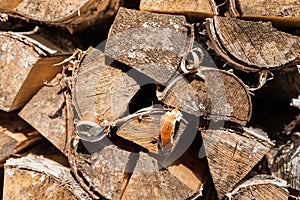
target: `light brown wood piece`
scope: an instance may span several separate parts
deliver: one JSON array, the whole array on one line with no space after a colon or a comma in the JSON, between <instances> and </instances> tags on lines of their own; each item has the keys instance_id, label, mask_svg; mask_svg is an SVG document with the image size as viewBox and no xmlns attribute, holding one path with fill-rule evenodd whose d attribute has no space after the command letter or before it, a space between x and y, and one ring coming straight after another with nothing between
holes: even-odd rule
<instances>
[{"instance_id":1,"label":"light brown wood piece","mask_svg":"<svg viewBox=\"0 0 300 200\"><path fill-rule=\"evenodd\" d=\"M36 21L46 23L50 25L55 25L63 27L68 29L72 32L105 20L115 14L123 2L120 0L106 0L102 1L92 0L83 0L77 1L69 0L65 1L57 0L49 2L50 1L26 0L12 0L14 1L0 0L0 11L7 13L13 16Z\"/></svg>"},{"instance_id":2,"label":"light brown wood piece","mask_svg":"<svg viewBox=\"0 0 300 200\"><path fill-rule=\"evenodd\" d=\"M231 17L239 17L243 19L254 20L272 21L275 24L286 27L300 27L300 2L297 0L284 0L286 1L278 0L230 0L229 6L228 10Z\"/></svg>"},{"instance_id":3,"label":"light brown wood piece","mask_svg":"<svg viewBox=\"0 0 300 200\"><path fill-rule=\"evenodd\" d=\"M0 77L0 109L6 111L11 111L19 108L25 105L28 101L43 85L45 81L50 81L56 74L62 70L62 66L53 66L65 59L70 53L68 52L64 52L57 47L56 49L50 48L41 43L26 36L10 32L0 32L0 44L1 48L0 65L1 72Z\"/></svg>"},{"instance_id":4,"label":"light brown wood piece","mask_svg":"<svg viewBox=\"0 0 300 200\"><path fill-rule=\"evenodd\" d=\"M209 119L230 121L238 123L244 125L250 120L252 112L252 105L250 96L248 90L245 85L238 77L233 74L223 70L214 69L210 68L202 68L201 71L202 78L205 80L199 80L195 79L190 83L197 95L199 100L199 105L201 116L205 116Z\"/></svg>"},{"instance_id":5,"label":"light brown wood piece","mask_svg":"<svg viewBox=\"0 0 300 200\"><path fill-rule=\"evenodd\" d=\"M119 199L124 189L123 182L125 180L125 175L127 164L130 158L130 152L121 149L106 140L109 144L83 142L84 147L92 154L90 155L77 152L76 157L76 162L77 168L81 173L84 179L88 181L89 185L93 190L97 192L107 199Z\"/></svg>"},{"instance_id":6,"label":"light brown wood piece","mask_svg":"<svg viewBox=\"0 0 300 200\"><path fill-rule=\"evenodd\" d=\"M0 166L3 166L2 165L7 158L13 154L17 153L22 150L36 143L41 140L41 138L38 132L33 129L33 128L20 118L18 117L16 112L7 113L2 111L0 113L0 150L1 148L0 157Z\"/></svg>"},{"instance_id":7,"label":"light brown wood piece","mask_svg":"<svg viewBox=\"0 0 300 200\"><path fill-rule=\"evenodd\" d=\"M73 178L71 174L69 169L51 160L41 157L29 155L30 156L23 157L19 159L9 159L5 165L4 182L4 191L3 198L8 200L13 199L43 199L86 199L84 200L92 199L83 190Z\"/></svg>"},{"instance_id":8,"label":"light brown wood piece","mask_svg":"<svg viewBox=\"0 0 300 200\"><path fill-rule=\"evenodd\" d=\"M226 195L229 199L238 200L253 200L251 199L260 200L287 200L289 196L289 192L286 188L287 186L286 181L283 180L272 176L264 175L257 175L252 178L246 181L239 185L230 193L226 194Z\"/></svg>"},{"instance_id":9,"label":"light brown wood piece","mask_svg":"<svg viewBox=\"0 0 300 200\"><path fill-rule=\"evenodd\" d=\"M168 171L164 169L159 169L159 165L156 159L150 157L144 153L140 153L138 160L135 164L134 170L129 182L125 191L122 199L175 199L186 199L194 194L194 191L180 181Z\"/></svg>"},{"instance_id":10,"label":"light brown wood piece","mask_svg":"<svg viewBox=\"0 0 300 200\"><path fill-rule=\"evenodd\" d=\"M278 146L278 147L271 149L271 150L267 155L268 165L273 176L286 180L289 185L294 189L300 191L300 181L299 177L300 171L300 164L299 166L300 158L300 132L296 132L291 134L291 139L286 142L286 144Z\"/></svg>"},{"instance_id":11,"label":"light brown wood piece","mask_svg":"<svg viewBox=\"0 0 300 200\"><path fill-rule=\"evenodd\" d=\"M174 74L180 62L180 58L189 50L190 46L193 41L193 37L188 36L188 32L192 29L191 25L187 24L184 16L179 16L163 14L159 14L132 10L121 7L110 30L106 45L105 54L137 70L151 78L157 82L164 85Z\"/></svg>"},{"instance_id":12,"label":"light brown wood piece","mask_svg":"<svg viewBox=\"0 0 300 200\"><path fill-rule=\"evenodd\" d=\"M61 85L57 85L52 87L44 86L26 105L21 111L18 115L26 121L37 130L55 146L62 152L66 153L67 149L66 144L66 113L65 100L63 94L59 93L61 89ZM52 83L57 83L60 81L54 78Z\"/></svg>"},{"instance_id":13,"label":"light brown wood piece","mask_svg":"<svg viewBox=\"0 0 300 200\"><path fill-rule=\"evenodd\" d=\"M215 51L233 66L241 70L248 72L253 72L265 69L271 70L290 65L300 62L299 56L300 42L300 37L295 36L284 32L278 31L277 29L273 28L270 22L257 22L221 17L214 17L210 19L207 19L206 26L212 47Z\"/></svg>"},{"instance_id":14,"label":"light brown wood piece","mask_svg":"<svg viewBox=\"0 0 300 200\"><path fill-rule=\"evenodd\" d=\"M265 133L260 130L249 128L243 128L243 132L239 132L228 129L222 130L202 130L201 133L203 138L203 142L208 160L210 170L218 195L220 199L227 193L232 190L235 185L244 178L247 174L262 158L270 149L273 145L267 137L266 133Z\"/></svg>"},{"instance_id":15,"label":"light brown wood piece","mask_svg":"<svg viewBox=\"0 0 300 200\"><path fill-rule=\"evenodd\" d=\"M156 0L141 0L140 6L140 10L145 11L157 12L161 13L180 14L185 15L192 18L193 19L198 19L210 17L214 16L219 14L218 13L217 8L214 1L210 0L200 0L196 1L190 0L186 1L176 0L166 0L162 1Z\"/></svg>"},{"instance_id":16,"label":"light brown wood piece","mask_svg":"<svg viewBox=\"0 0 300 200\"><path fill-rule=\"evenodd\" d=\"M85 112L89 111L96 112L106 120L112 122L124 115L129 114L127 109L130 101L140 87L133 78L129 76L120 69L115 68L105 64L105 55L99 50L93 49L83 60L80 65L75 84L75 103L76 109L80 118Z\"/></svg>"}]
</instances>

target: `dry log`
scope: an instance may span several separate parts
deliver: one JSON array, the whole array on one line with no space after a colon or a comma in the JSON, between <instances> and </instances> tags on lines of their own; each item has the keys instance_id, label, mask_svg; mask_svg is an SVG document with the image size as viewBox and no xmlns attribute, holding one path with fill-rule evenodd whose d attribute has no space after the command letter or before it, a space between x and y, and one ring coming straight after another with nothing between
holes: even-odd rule
<instances>
[{"instance_id":1,"label":"dry log","mask_svg":"<svg viewBox=\"0 0 300 200\"><path fill-rule=\"evenodd\" d=\"M6 13L15 17L19 17L23 19L28 19L52 25L60 26L61 27L66 28L71 32L82 29L86 27L105 20L113 16L122 4L122 1L118 0L111 0L99 1L95 0L65 1L50 2L46 1L40 2L41 1L21 0L14 0L10 1L6 0L1 0L0 7L0 11Z\"/></svg>"},{"instance_id":2,"label":"dry log","mask_svg":"<svg viewBox=\"0 0 300 200\"><path fill-rule=\"evenodd\" d=\"M201 76L201 78L197 76L189 83L185 77L177 77L170 80L165 90L160 95L159 99L165 104L170 106L179 108L184 111L198 116L202 116L209 120L212 119L216 121L223 120L235 122L244 125L250 120L252 109L251 100L248 89L242 81L232 73L216 69L205 67L201 67L198 72Z\"/></svg>"},{"instance_id":3,"label":"dry log","mask_svg":"<svg viewBox=\"0 0 300 200\"><path fill-rule=\"evenodd\" d=\"M170 0L161 1L155 0L141 0L140 6L140 10L145 11L157 12L161 13L180 14L185 15L193 19L201 19L214 16L219 14L218 13L217 8L214 1L210 0L193 1L189 0L190 1Z\"/></svg>"},{"instance_id":4,"label":"dry log","mask_svg":"<svg viewBox=\"0 0 300 200\"><path fill-rule=\"evenodd\" d=\"M236 131L229 129L220 130L216 129L217 130L210 129L201 131L205 150L208 161L211 174L220 199L227 193L233 189L236 184L244 178L247 174L261 159L270 149L274 144L270 141L265 133L260 130L249 128L243 128L242 130Z\"/></svg>"},{"instance_id":5,"label":"dry log","mask_svg":"<svg viewBox=\"0 0 300 200\"><path fill-rule=\"evenodd\" d=\"M25 105L28 101L43 85L45 81L50 81L56 74L62 70L61 65L57 66L53 66L64 60L71 52L65 52L62 48L55 46L48 41L45 41L43 38L39 41L17 33L9 32L0 32L0 42L1 50L0 65L1 69L0 82L0 92L1 96L0 101L0 110L9 111L17 109Z\"/></svg>"},{"instance_id":6,"label":"dry log","mask_svg":"<svg viewBox=\"0 0 300 200\"><path fill-rule=\"evenodd\" d=\"M286 181L285 181L281 179L270 176L264 175L258 175L246 181L239 185L230 193L226 194L226 195L229 199L238 200L253 200L251 199L260 200L287 200L289 196L289 192L286 188L287 186Z\"/></svg>"},{"instance_id":7,"label":"dry log","mask_svg":"<svg viewBox=\"0 0 300 200\"><path fill-rule=\"evenodd\" d=\"M248 72L256 72L262 70L269 70L276 69L299 62L300 37L294 36L284 32L279 31L272 27L271 23L244 21L244 20L221 17L214 17L207 20L206 25L212 48L221 56L233 66L241 70Z\"/></svg>"},{"instance_id":8,"label":"dry log","mask_svg":"<svg viewBox=\"0 0 300 200\"><path fill-rule=\"evenodd\" d=\"M180 62L180 58L188 51L193 41L193 37L189 37L189 32L193 31L191 25L187 24L184 16L178 16L137 11L121 8L118 13L112 26L111 27L106 45L105 54L147 75L159 83L163 85L173 76Z\"/></svg>"},{"instance_id":9,"label":"dry log","mask_svg":"<svg viewBox=\"0 0 300 200\"><path fill-rule=\"evenodd\" d=\"M140 87L132 77L122 71L121 69L115 68L105 64L105 56L99 49L92 49L89 53L83 60L79 68L74 91L74 100L77 113L81 118L87 111L96 112L110 122L112 122L126 114L128 107L130 101Z\"/></svg>"},{"instance_id":10,"label":"dry log","mask_svg":"<svg viewBox=\"0 0 300 200\"><path fill-rule=\"evenodd\" d=\"M231 17L238 17L243 19L252 20L256 20L271 21L275 24L285 27L300 27L300 5L299 1L295 0L279 1L281 0L252 0L248 1L244 0L229 0L229 4L228 13Z\"/></svg>"},{"instance_id":11,"label":"dry log","mask_svg":"<svg viewBox=\"0 0 300 200\"><path fill-rule=\"evenodd\" d=\"M66 144L67 140L66 129L66 109L65 100L63 95L61 91L62 87L58 84L60 80L55 78L49 83L55 85L51 86L45 86L37 92L37 93L25 106L18 115L26 121L37 130L46 138L60 150L61 152L66 153L67 149Z\"/></svg>"},{"instance_id":12,"label":"dry log","mask_svg":"<svg viewBox=\"0 0 300 200\"><path fill-rule=\"evenodd\" d=\"M0 138L1 136L0 147L1 151L0 154L0 164L1 166L8 157L21 151L35 144L41 140L41 138L38 132L36 131L25 122L16 115L18 114L14 112L10 113L0 112Z\"/></svg>"},{"instance_id":13,"label":"dry log","mask_svg":"<svg viewBox=\"0 0 300 200\"><path fill-rule=\"evenodd\" d=\"M6 199L75 199L91 199L87 193L83 191L83 190L73 178L71 174L69 169L51 160L41 157L30 155L29 156L23 157L19 159L9 159L5 165L4 184L4 193L3 198Z\"/></svg>"},{"instance_id":14,"label":"dry log","mask_svg":"<svg viewBox=\"0 0 300 200\"><path fill-rule=\"evenodd\" d=\"M299 176L300 172L300 168L299 164L300 160L300 132L296 132L291 134L291 139L287 141L285 145L280 145L274 148L267 154L267 158L270 171L273 176L286 180L289 185L293 189L300 191L300 181Z\"/></svg>"}]
</instances>

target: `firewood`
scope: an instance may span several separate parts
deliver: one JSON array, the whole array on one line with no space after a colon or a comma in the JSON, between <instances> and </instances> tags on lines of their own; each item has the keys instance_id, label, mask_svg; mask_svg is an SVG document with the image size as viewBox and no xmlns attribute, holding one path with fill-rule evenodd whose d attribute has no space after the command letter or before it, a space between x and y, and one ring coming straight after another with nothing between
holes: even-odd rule
<instances>
[{"instance_id":1,"label":"firewood","mask_svg":"<svg viewBox=\"0 0 300 200\"><path fill-rule=\"evenodd\" d=\"M286 27L300 27L300 15L299 11L300 5L299 1L295 0L290 0L283 2L279 0L270 0L266 1L262 0L253 0L249 1L243 0L229 0L229 4L228 13L231 17L238 17L243 19L252 20L256 20L271 21L275 24Z\"/></svg>"},{"instance_id":2,"label":"firewood","mask_svg":"<svg viewBox=\"0 0 300 200\"><path fill-rule=\"evenodd\" d=\"M296 132L292 133L291 138L283 145L279 145L275 148L272 148L270 152L267 155L268 164L270 169L271 174L276 177L281 178L287 181L291 188L300 191L300 183L299 178L300 168L299 164L300 156L300 148L299 144L300 138L300 134L299 132Z\"/></svg>"},{"instance_id":3,"label":"firewood","mask_svg":"<svg viewBox=\"0 0 300 200\"><path fill-rule=\"evenodd\" d=\"M71 174L69 169L51 160L41 157L31 155L17 159L9 159L5 165L4 182L4 190L3 199L28 199L28 197L38 199L91 199L87 193L83 191L83 190L73 178Z\"/></svg>"},{"instance_id":4,"label":"firewood","mask_svg":"<svg viewBox=\"0 0 300 200\"><path fill-rule=\"evenodd\" d=\"M219 130L210 129L201 131L203 139L203 142L211 173L218 195L220 199L227 193L233 189L236 184L244 178L247 174L261 159L270 149L274 145L268 138L266 134L260 130L249 128L244 128L238 131L229 129Z\"/></svg>"},{"instance_id":5,"label":"firewood","mask_svg":"<svg viewBox=\"0 0 300 200\"><path fill-rule=\"evenodd\" d=\"M63 1L54 3L35 1L22 0L17 0L9 1L5 0L1 2L0 8L0 12L7 13L12 16L17 17L24 19L28 19L48 24L53 25L59 26L67 29L71 32L82 29L86 27L105 20L108 18L113 16L122 4L122 1L118 0L107 0L103 1L89 0L73 1L67 2Z\"/></svg>"},{"instance_id":6,"label":"firewood","mask_svg":"<svg viewBox=\"0 0 300 200\"><path fill-rule=\"evenodd\" d=\"M18 115L22 118L42 134L46 138L60 150L61 152L66 153L67 149L66 144L67 137L66 132L66 108L64 96L61 92L62 88L59 84L60 79L54 78L50 83L55 85L51 86L45 86L37 92L37 93L25 106Z\"/></svg>"},{"instance_id":7,"label":"firewood","mask_svg":"<svg viewBox=\"0 0 300 200\"><path fill-rule=\"evenodd\" d=\"M15 154L37 143L41 140L41 138L38 132L36 131L28 124L18 117L16 112L9 113L5 113L4 111L0 112L0 135L1 139L0 144L1 151L0 156L0 163L1 167L2 165L6 159Z\"/></svg>"},{"instance_id":8,"label":"firewood","mask_svg":"<svg viewBox=\"0 0 300 200\"><path fill-rule=\"evenodd\" d=\"M206 26L210 39L211 45L217 54L221 55L225 60L238 69L248 72L255 72L263 70L269 70L276 69L290 65L294 63L299 63L300 37L294 36L284 32L279 31L272 27L271 23L246 21L242 20L222 17L215 17L207 19ZM277 42L276 38L281 38Z\"/></svg>"},{"instance_id":9,"label":"firewood","mask_svg":"<svg viewBox=\"0 0 300 200\"><path fill-rule=\"evenodd\" d=\"M161 13L180 14L185 15L193 19L201 19L214 16L219 14L218 13L217 8L214 1L209 0L201 1L193 1L167 0L163 1L153 0L142 0L140 4L140 10L145 11L157 12Z\"/></svg>"},{"instance_id":10,"label":"firewood","mask_svg":"<svg viewBox=\"0 0 300 200\"><path fill-rule=\"evenodd\" d=\"M249 200L253 199L262 200L287 200L289 196L289 192L286 188L287 186L286 181L285 181L281 179L266 175L258 175L244 182L239 185L231 192L225 195L230 199L237 200L242 199Z\"/></svg>"},{"instance_id":11,"label":"firewood","mask_svg":"<svg viewBox=\"0 0 300 200\"><path fill-rule=\"evenodd\" d=\"M192 196L193 196L195 192L180 181L169 172L163 169L159 169L159 163L154 159L150 157L144 153L140 153L139 158L137 162L132 175L125 191L122 199L143 199L147 198L152 199L187 199Z\"/></svg>"},{"instance_id":12,"label":"firewood","mask_svg":"<svg viewBox=\"0 0 300 200\"><path fill-rule=\"evenodd\" d=\"M0 32L1 53L0 64L1 68L0 83L0 92L1 96L0 101L0 109L6 111L11 111L23 107L28 101L43 85L45 81L50 81L56 74L62 70L61 65L57 66L53 66L64 60L71 53L65 51L59 47L51 45L50 41L45 41L43 38L39 41L17 33L9 32ZM34 37L38 39L38 36Z\"/></svg>"},{"instance_id":13,"label":"firewood","mask_svg":"<svg viewBox=\"0 0 300 200\"><path fill-rule=\"evenodd\" d=\"M121 62L147 75L159 83L163 85L168 82L170 78L174 75L182 57L189 49L193 41L193 37L189 35L189 32L193 31L191 25L187 24L184 16L178 16L145 12L132 10L121 8L118 13L110 30L106 45L105 54L120 62Z\"/></svg>"}]
</instances>

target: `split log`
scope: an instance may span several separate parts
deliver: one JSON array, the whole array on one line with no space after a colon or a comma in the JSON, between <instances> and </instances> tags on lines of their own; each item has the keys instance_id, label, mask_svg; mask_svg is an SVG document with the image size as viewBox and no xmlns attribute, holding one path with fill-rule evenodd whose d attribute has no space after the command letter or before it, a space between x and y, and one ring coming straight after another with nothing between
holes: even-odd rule
<instances>
[{"instance_id":1,"label":"split log","mask_svg":"<svg viewBox=\"0 0 300 200\"><path fill-rule=\"evenodd\" d=\"M281 0L266 0L268 1L262 0L253 0L249 1L243 0L230 0L229 3L228 14L232 17L238 17L243 19L252 20L256 20L271 21L275 24L285 27L300 27L300 13L299 11L300 5L299 1L295 0L279 1Z\"/></svg>"},{"instance_id":2,"label":"split log","mask_svg":"<svg viewBox=\"0 0 300 200\"><path fill-rule=\"evenodd\" d=\"M33 198L38 199L91 199L87 193L83 191L83 190L73 178L71 174L69 169L51 160L41 157L30 155L29 156L23 157L19 159L9 159L5 165L4 182L4 190L3 199L31 199Z\"/></svg>"},{"instance_id":3,"label":"split log","mask_svg":"<svg viewBox=\"0 0 300 200\"><path fill-rule=\"evenodd\" d=\"M291 134L291 139L286 142L286 144L277 146L276 148L271 149L271 150L267 155L268 164L270 169L271 174L276 177L281 178L287 181L291 188L300 191L300 181L299 176L300 172L300 168L299 164L300 160L300 132L296 132Z\"/></svg>"},{"instance_id":4,"label":"split log","mask_svg":"<svg viewBox=\"0 0 300 200\"><path fill-rule=\"evenodd\" d=\"M258 200L287 200L289 196L289 192L286 188L287 186L286 181L285 181L281 179L270 176L264 175L258 175L254 177L237 186L231 193L226 194L226 195L229 199L238 200L249 200L253 199Z\"/></svg>"},{"instance_id":5,"label":"split log","mask_svg":"<svg viewBox=\"0 0 300 200\"><path fill-rule=\"evenodd\" d=\"M45 86L37 92L37 93L25 106L18 115L22 118L42 134L46 138L60 150L61 152L66 153L67 149L66 144L67 140L66 129L66 107L65 100L63 95L61 86L58 83L61 81L55 78L49 84L58 84L52 86Z\"/></svg>"},{"instance_id":6,"label":"split log","mask_svg":"<svg viewBox=\"0 0 300 200\"><path fill-rule=\"evenodd\" d=\"M187 24L184 16L178 16L145 12L121 8L118 13L110 30L106 45L105 54L147 75L164 86L170 78L174 75L178 66L179 66L181 57L188 51L193 41L193 37L189 37L189 32L193 31L191 25ZM158 70L161 73L157 73Z\"/></svg>"},{"instance_id":7,"label":"split log","mask_svg":"<svg viewBox=\"0 0 300 200\"><path fill-rule=\"evenodd\" d=\"M42 38L39 41L17 33L9 32L0 32L0 42L1 50L0 65L1 69L0 82L0 92L1 96L0 101L0 109L6 111L11 111L20 108L25 105L28 101L43 85L45 81L50 81L56 74L62 70L61 65L57 66L52 66L59 63L65 59L71 52L64 52L64 48L57 47Z\"/></svg>"},{"instance_id":8,"label":"split log","mask_svg":"<svg viewBox=\"0 0 300 200\"><path fill-rule=\"evenodd\" d=\"M26 0L15 0L11 1L5 0L1 0L0 11L6 13L15 17L19 17L23 19L29 19L35 21L41 22L46 24L59 26L63 28L67 28L71 33L75 30L79 30L105 20L113 16L117 11L122 4L120 0L108 0L102 1L92 0L70 1L59 1L50 3L46 1L42 2L38 1Z\"/></svg>"},{"instance_id":9,"label":"split log","mask_svg":"<svg viewBox=\"0 0 300 200\"><path fill-rule=\"evenodd\" d=\"M41 140L41 138L38 132L36 131L25 122L16 115L18 114L14 112L10 113L0 112L0 138L1 136L0 147L1 150L0 155L0 163L1 167L2 165L7 158L14 154L16 154L21 151L35 144Z\"/></svg>"},{"instance_id":10,"label":"split log","mask_svg":"<svg viewBox=\"0 0 300 200\"><path fill-rule=\"evenodd\" d=\"M157 12L161 13L180 14L185 15L193 19L202 19L213 16L218 15L217 6L216 8L215 2L211 0L194 1L188 0L190 1L170 0L161 1L155 0L141 0L140 5L140 10L145 11Z\"/></svg>"},{"instance_id":11,"label":"split log","mask_svg":"<svg viewBox=\"0 0 300 200\"><path fill-rule=\"evenodd\" d=\"M243 179L247 174L262 158L270 149L274 145L268 138L266 134L260 130L249 128L244 128L241 130L237 131L229 129L220 130L216 129L201 130L205 150L208 161L211 174L220 199L227 193L233 189L235 185Z\"/></svg>"},{"instance_id":12,"label":"split log","mask_svg":"<svg viewBox=\"0 0 300 200\"><path fill-rule=\"evenodd\" d=\"M299 53L300 45L300 37L295 36L279 31L272 27L271 23L244 21L244 20L221 17L214 17L207 20L206 25L212 48L229 63L239 69L248 72L256 72L262 70L269 70L276 69L300 62L299 58L300 52Z\"/></svg>"}]
</instances>

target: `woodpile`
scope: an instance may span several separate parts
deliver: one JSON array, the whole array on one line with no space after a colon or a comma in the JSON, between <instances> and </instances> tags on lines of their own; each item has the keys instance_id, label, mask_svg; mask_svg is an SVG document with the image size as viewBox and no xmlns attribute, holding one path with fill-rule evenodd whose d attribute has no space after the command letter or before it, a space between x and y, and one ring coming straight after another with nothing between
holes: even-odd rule
<instances>
[{"instance_id":1,"label":"woodpile","mask_svg":"<svg viewBox=\"0 0 300 200\"><path fill-rule=\"evenodd\" d=\"M275 200L300 199L300 41L300 5L298 0L281 1L277 0L230 0L222 2L217 0L190 1L152 0L131 1L112 0L58 1L54 2L29 0L8 1L4 0L0 3L0 134L0 196L4 199L194 199L270 199Z\"/></svg>"}]
</instances>

